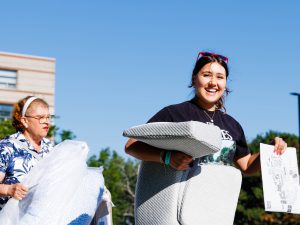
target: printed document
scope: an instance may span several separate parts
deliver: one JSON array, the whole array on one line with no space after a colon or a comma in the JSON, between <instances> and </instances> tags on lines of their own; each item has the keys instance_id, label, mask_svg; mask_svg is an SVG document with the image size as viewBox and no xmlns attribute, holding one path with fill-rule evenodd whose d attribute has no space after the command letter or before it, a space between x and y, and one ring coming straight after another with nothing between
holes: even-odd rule
<instances>
[{"instance_id":1,"label":"printed document","mask_svg":"<svg viewBox=\"0 0 300 225\"><path fill-rule=\"evenodd\" d=\"M297 161L296 148L287 148L285 152L281 155L274 154L274 146L264 144L260 144L260 153L261 167L263 186L264 197L265 211L284 212L300 214L300 193L299 174Z\"/></svg>"}]
</instances>

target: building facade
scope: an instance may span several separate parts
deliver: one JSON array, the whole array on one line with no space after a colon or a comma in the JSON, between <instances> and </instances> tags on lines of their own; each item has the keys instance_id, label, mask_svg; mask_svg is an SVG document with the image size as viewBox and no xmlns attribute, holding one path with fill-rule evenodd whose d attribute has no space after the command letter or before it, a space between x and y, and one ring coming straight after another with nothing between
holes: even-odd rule
<instances>
[{"instance_id":1,"label":"building facade","mask_svg":"<svg viewBox=\"0 0 300 225\"><path fill-rule=\"evenodd\" d=\"M11 118L11 113L13 109L13 105L20 99L29 95L33 95L43 99L50 105L50 113L54 115L55 111L55 66L56 60L53 58L49 58L36 56L17 54L12 53L0 52L0 121Z\"/></svg>"}]
</instances>

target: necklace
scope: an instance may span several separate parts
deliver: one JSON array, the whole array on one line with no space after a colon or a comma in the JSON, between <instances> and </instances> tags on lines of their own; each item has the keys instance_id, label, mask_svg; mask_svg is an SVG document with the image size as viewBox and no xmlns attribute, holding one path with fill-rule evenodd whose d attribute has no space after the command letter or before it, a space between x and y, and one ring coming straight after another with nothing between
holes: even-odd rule
<instances>
[{"instance_id":1,"label":"necklace","mask_svg":"<svg viewBox=\"0 0 300 225\"><path fill-rule=\"evenodd\" d=\"M212 116L212 118L204 109L203 112L207 115L211 122L212 123L214 123L214 120L213 120L216 110L214 112Z\"/></svg>"}]
</instances>

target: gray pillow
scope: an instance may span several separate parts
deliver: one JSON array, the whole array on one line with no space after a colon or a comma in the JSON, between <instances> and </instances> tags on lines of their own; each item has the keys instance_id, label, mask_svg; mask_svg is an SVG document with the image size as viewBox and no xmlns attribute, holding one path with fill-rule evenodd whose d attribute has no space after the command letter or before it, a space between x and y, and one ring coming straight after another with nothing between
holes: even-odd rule
<instances>
[{"instance_id":1,"label":"gray pillow","mask_svg":"<svg viewBox=\"0 0 300 225\"><path fill-rule=\"evenodd\" d=\"M237 169L231 166L217 165L201 165L201 167L197 167L194 171L191 171L189 175L192 178L186 180L182 193L181 202L179 202L179 225L196 225L200 224L209 225L232 225L234 222L234 218L239 196L241 186L242 178L241 172Z\"/></svg>"},{"instance_id":2,"label":"gray pillow","mask_svg":"<svg viewBox=\"0 0 300 225\"><path fill-rule=\"evenodd\" d=\"M142 161L139 170L138 181L136 186L135 205L135 224L140 225L232 225L233 223L242 180L241 172L233 167L222 165L197 165L197 161L192 168L185 171L177 171L169 167L156 163Z\"/></svg>"},{"instance_id":3,"label":"gray pillow","mask_svg":"<svg viewBox=\"0 0 300 225\"><path fill-rule=\"evenodd\" d=\"M215 153L219 151L221 147L221 132L220 128L214 125L204 123L196 121L190 121L186 122L157 122L144 124L132 127L128 129L123 132L123 136L133 138L148 144L152 146L168 150L175 150L183 152L195 158L201 157L207 155Z\"/></svg>"}]
</instances>

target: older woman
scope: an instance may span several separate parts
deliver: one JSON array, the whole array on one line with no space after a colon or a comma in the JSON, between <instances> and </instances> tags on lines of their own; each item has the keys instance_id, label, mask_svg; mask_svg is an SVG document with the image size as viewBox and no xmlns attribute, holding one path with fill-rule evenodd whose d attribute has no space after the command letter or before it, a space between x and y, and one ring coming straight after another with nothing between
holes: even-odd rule
<instances>
[{"instance_id":1,"label":"older woman","mask_svg":"<svg viewBox=\"0 0 300 225\"><path fill-rule=\"evenodd\" d=\"M20 100L15 106L13 113L13 120L12 122L17 132L0 141L0 208L1 210L11 196L12 197L21 200L25 197L29 189L21 183L24 176L26 174L30 171L33 166L35 166L39 159L44 157L50 152L53 147L50 141L44 137L48 134L50 119L49 106L43 99L32 96L28 96Z\"/></svg>"}]
</instances>

